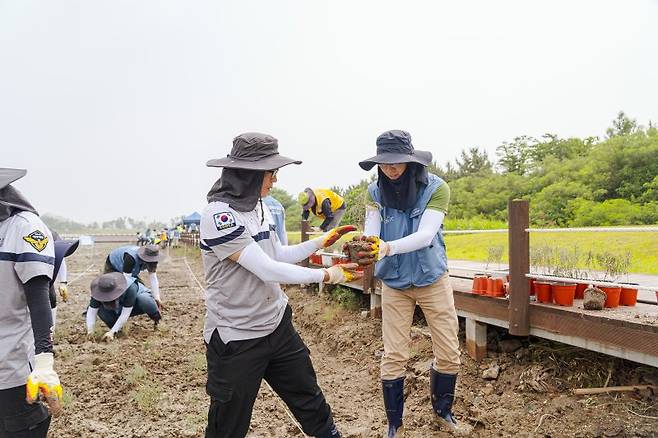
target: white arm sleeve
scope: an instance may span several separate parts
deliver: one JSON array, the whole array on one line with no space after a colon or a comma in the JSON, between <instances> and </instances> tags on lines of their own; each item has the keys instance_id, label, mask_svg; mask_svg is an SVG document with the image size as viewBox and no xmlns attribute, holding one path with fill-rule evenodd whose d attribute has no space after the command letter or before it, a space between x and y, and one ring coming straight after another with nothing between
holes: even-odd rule
<instances>
[{"instance_id":1,"label":"white arm sleeve","mask_svg":"<svg viewBox=\"0 0 658 438\"><path fill-rule=\"evenodd\" d=\"M114 334L121 330L122 327L124 326L131 314L133 307L123 307L120 315L114 325L111 329L110 331Z\"/></svg>"},{"instance_id":2,"label":"white arm sleeve","mask_svg":"<svg viewBox=\"0 0 658 438\"><path fill-rule=\"evenodd\" d=\"M426 247L430 245L434 237L439 231L446 213L435 210L425 210L420 220L419 227L417 231L400 239L388 242L390 248L388 255L392 255L412 252Z\"/></svg>"},{"instance_id":3,"label":"white arm sleeve","mask_svg":"<svg viewBox=\"0 0 658 438\"><path fill-rule=\"evenodd\" d=\"M310 255L322 247L322 243L325 237L322 237L314 239L295 245L282 245L277 240L274 245L275 247L275 260L286 263L293 264L297 263L305 259Z\"/></svg>"},{"instance_id":4,"label":"white arm sleeve","mask_svg":"<svg viewBox=\"0 0 658 438\"><path fill-rule=\"evenodd\" d=\"M364 236L375 236L379 237L381 229L381 216L378 208L370 206L366 208L364 231Z\"/></svg>"},{"instance_id":5,"label":"white arm sleeve","mask_svg":"<svg viewBox=\"0 0 658 438\"><path fill-rule=\"evenodd\" d=\"M98 311L100 309L96 308L88 307L86 315L86 321L87 333L92 333L94 329L96 317L97 317Z\"/></svg>"},{"instance_id":6,"label":"white arm sleeve","mask_svg":"<svg viewBox=\"0 0 658 438\"><path fill-rule=\"evenodd\" d=\"M150 288L153 296L155 300L160 300L160 296L159 283L156 272L153 272L149 274L150 282Z\"/></svg>"},{"instance_id":7,"label":"white arm sleeve","mask_svg":"<svg viewBox=\"0 0 658 438\"><path fill-rule=\"evenodd\" d=\"M265 282L282 283L295 283L299 284L308 283L321 283L324 278L324 271L319 269L313 269L298 266L273 260L264 252L256 242L254 242L243 249L237 262L252 273Z\"/></svg>"},{"instance_id":8,"label":"white arm sleeve","mask_svg":"<svg viewBox=\"0 0 658 438\"><path fill-rule=\"evenodd\" d=\"M60 266L56 280L59 283L63 282L67 282L67 265L65 260L62 260L62 262Z\"/></svg>"}]
</instances>

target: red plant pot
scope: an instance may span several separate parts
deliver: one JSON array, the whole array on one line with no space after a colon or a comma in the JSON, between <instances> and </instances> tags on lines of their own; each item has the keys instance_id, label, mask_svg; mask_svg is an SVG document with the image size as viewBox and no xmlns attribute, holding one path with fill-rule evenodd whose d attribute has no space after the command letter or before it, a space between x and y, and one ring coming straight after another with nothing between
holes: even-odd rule
<instances>
[{"instance_id":1,"label":"red plant pot","mask_svg":"<svg viewBox=\"0 0 658 438\"><path fill-rule=\"evenodd\" d=\"M621 291L621 287L614 287L598 286L606 295L606 299L603 307L610 308L615 308L619 306Z\"/></svg>"},{"instance_id":2,"label":"red plant pot","mask_svg":"<svg viewBox=\"0 0 658 438\"><path fill-rule=\"evenodd\" d=\"M584 292L586 288L587 290L588 284L580 283L579 283L576 286L575 295L575 299L583 299L584 297Z\"/></svg>"},{"instance_id":3,"label":"red plant pot","mask_svg":"<svg viewBox=\"0 0 658 438\"><path fill-rule=\"evenodd\" d=\"M537 298L537 301L543 303L552 303L552 298L551 283L547 282L535 281L534 285L535 289L535 293Z\"/></svg>"},{"instance_id":4,"label":"red plant pot","mask_svg":"<svg viewBox=\"0 0 658 438\"><path fill-rule=\"evenodd\" d=\"M559 305L569 307L573 305L577 284L560 283L556 283L552 285L552 291L554 302Z\"/></svg>"},{"instance_id":5,"label":"red plant pot","mask_svg":"<svg viewBox=\"0 0 658 438\"><path fill-rule=\"evenodd\" d=\"M635 306L637 302L637 298L638 290L637 288L630 287L637 284L629 284L629 287L623 287L620 294L620 304L626 306Z\"/></svg>"},{"instance_id":6,"label":"red plant pot","mask_svg":"<svg viewBox=\"0 0 658 438\"><path fill-rule=\"evenodd\" d=\"M494 278L490 280L492 280L491 288L490 292L488 289L489 295L490 295L494 297L505 297L504 283L502 278Z\"/></svg>"},{"instance_id":7,"label":"red plant pot","mask_svg":"<svg viewBox=\"0 0 658 438\"><path fill-rule=\"evenodd\" d=\"M311 254L309 257L309 262L312 264L318 265L322 265L322 256L317 254Z\"/></svg>"},{"instance_id":8,"label":"red plant pot","mask_svg":"<svg viewBox=\"0 0 658 438\"><path fill-rule=\"evenodd\" d=\"M535 294L535 286L536 280L534 279L529 279L529 294L530 296L534 296Z\"/></svg>"}]
</instances>

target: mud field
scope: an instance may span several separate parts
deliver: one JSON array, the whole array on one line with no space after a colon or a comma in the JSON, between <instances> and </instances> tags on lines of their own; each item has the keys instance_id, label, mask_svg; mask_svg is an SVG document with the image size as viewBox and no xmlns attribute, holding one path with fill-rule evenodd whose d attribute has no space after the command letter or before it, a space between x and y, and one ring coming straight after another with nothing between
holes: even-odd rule
<instances>
[{"instance_id":1,"label":"mud field","mask_svg":"<svg viewBox=\"0 0 658 438\"><path fill-rule=\"evenodd\" d=\"M89 301L88 285L101 268L111 245L96 245L94 257L88 247L81 248L69 260L70 299L68 303L60 303L56 333L56 367L65 390L65 413L52 422L50 437L202 437L204 431L208 401L205 391L205 361L202 329L205 310L202 293L192 274L204 281L198 250L171 250L169 257L157 267L165 309L161 326L156 332L146 316L131 318L123 333L110 344L86 340L83 312ZM567 346L534 339L506 339L504 333L490 330L490 355L482 364L475 363L465 355L455 408L457 417L475 426L474 436L648 436L658 436L658 398L650 393L586 396L569 396L571 388L643 383L658 384L658 370ZM356 306L345 306L345 300L290 286L287 293L295 313L294 324L310 348L320 383L332 407L337 425L345 437L380 437L386 426L380 391L378 360L382 352L379 320L362 317ZM431 347L420 319L414 328L405 394L406 399L404 420L408 437L448 436L433 425L428 386ZM303 436L288 416L281 401L263 384L253 412L250 437L289 437ZM98 340L107 329L99 319L95 328Z\"/></svg>"}]
</instances>

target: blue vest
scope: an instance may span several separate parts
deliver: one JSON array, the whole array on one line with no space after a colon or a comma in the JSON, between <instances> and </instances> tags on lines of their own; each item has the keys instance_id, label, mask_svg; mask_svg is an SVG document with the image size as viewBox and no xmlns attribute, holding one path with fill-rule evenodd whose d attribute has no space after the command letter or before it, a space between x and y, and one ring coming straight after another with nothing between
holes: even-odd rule
<instances>
[{"instance_id":1,"label":"blue vest","mask_svg":"<svg viewBox=\"0 0 658 438\"><path fill-rule=\"evenodd\" d=\"M381 280L388 286L395 289L407 289L413 286L420 287L427 286L437 281L447 270L447 259L444 239L440 230L433 239L429 246L409 253L387 256L375 264L375 276ZM380 209L381 225L380 238L385 241L393 241L417 232L421 217L433 194L439 186L446 183L435 174L428 174L428 184L419 190L417 203L409 210L398 210L382 206L380 192L376 182L371 183L368 188L369 194Z\"/></svg>"},{"instance_id":2,"label":"blue vest","mask_svg":"<svg viewBox=\"0 0 658 438\"><path fill-rule=\"evenodd\" d=\"M146 268L146 266L138 256L139 246L124 246L114 249L109 255L110 263L114 269L118 272L123 272L123 256L125 252L132 256L135 260L135 264L133 269L131 273L130 273L133 277L137 277L139 275L140 271Z\"/></svg>"},{"instance_id":3,"label":"blue vest","mask_svg":"<svg viewBox=\"0 0 658 438\"><path fill-rule=\"evenodd\" d=\"M287 245L288 242L285 225L285 211L281 203L272 196L268 196L263 198L263 202L267 205L270 211L275 224L275 231L282 245Z\"/></svg>"}]
</instances>

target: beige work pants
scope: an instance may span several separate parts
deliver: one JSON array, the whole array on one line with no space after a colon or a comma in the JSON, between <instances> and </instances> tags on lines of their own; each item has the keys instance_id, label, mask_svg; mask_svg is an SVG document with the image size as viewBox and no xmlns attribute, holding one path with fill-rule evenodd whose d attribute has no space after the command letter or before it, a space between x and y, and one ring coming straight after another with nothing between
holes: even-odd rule
<instances>
[{"instance_id":1,"label":"beige work pants","mask_svg":"<svg viewBox=\"0 0 658 438\"><path fill-rule=\"evenodd\" d=\"M386 381L405 376L405 366L409 358L410 332L416 303L420 306L430 328L434 358L433 366L436 371L448 374L457 374L460 367L460 355L458 335L458 322L454 303L453 292L448 273L446 273L433 284L425 287L414 287L404 290L393 289L383 284L382 295L382 327L384 346L384 352L381 363L381 378Z\"/></svg>"}]
</instances>

